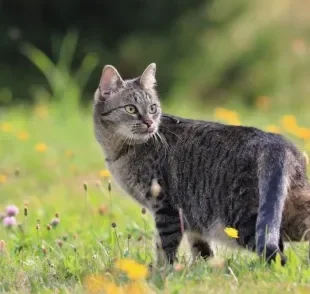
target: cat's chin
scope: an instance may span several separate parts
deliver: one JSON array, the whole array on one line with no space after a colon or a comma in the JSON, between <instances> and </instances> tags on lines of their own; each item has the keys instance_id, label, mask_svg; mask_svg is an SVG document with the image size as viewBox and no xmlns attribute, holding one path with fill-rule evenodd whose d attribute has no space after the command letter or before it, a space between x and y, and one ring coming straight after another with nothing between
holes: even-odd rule
<instances>
[{"instance_id":1,"label":"cat's chin","mask_svg":"<svg viewBox=\"0 0 310 294\"><path fill-rule=\"evenodd\" d=\"M136 144L141 144L146 142L157 132L155 131L154 131L150 133L145 132L147 133L135 134L134 133L133 139Z\"/></svg>"}]
</instances>

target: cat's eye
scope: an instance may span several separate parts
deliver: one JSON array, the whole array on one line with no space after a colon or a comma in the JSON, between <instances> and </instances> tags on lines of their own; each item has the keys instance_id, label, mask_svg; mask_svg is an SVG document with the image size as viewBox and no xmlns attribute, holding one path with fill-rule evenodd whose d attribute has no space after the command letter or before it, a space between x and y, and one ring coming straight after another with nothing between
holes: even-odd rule
<instances>
[{"instance_id":1,"label":"cat's eye","mask_svg":"<svg viewBox=\"0 0 310 294\"><path fill-rule=\"evenodd\" d=\"M150 114L155 114L157 111L157 106L158 105L154 104L150 106L149 111Z\"/></svg>"},{"instance_id":2,"label":"cat's eye","mask_svg":"<svg viewBox=\"0 0 310 294\"><path fill-rule=\"evenodd\" d=\"M133 105L128 105L124 107L126 108L125 109L128 113L133 114L137 113L137 110L135 106Z\"/></svg>"}]
</instances>

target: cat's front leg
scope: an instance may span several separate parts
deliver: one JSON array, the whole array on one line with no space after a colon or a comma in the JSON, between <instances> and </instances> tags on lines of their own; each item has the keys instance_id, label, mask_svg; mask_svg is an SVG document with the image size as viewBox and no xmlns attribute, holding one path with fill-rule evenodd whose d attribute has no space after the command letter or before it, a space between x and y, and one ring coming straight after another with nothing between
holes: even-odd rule
<instances>
[{"instance_id":1,"label":"cat's front leg","mask_svg":"<svg viewBox=\"0 0 310 294\"><path fill-rule=\"evenodd\" d=\"M164 266L168 264L173 264L176 259L176 254L182 238L182 234L180 221L178 211L168 206L165 206L157 210L155 217L155 221L157 230L156 246L157 256L157 266L160 267Z\"/></svg>"}]
</instances>

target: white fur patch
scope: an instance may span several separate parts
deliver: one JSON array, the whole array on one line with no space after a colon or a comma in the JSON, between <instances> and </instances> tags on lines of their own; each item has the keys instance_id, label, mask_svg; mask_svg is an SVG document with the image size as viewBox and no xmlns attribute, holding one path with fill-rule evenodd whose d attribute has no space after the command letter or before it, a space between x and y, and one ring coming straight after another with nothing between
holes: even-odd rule
<instances>
[{"instance_id":1,"label":"white fur patch","mask_svg":"<svg viewBox=\"0 0 310 294\"><path fill-rule=\"evenodd\" d=\"M212 244L212 247L217 244L226 246L232 248L240 248L240 245L237 243L235 238L232 238L227 235L224 231L225 227L221 222L220 220L216 220L211 227L203 231L203 236L208 242Z\"/></svg>"}]
</instances>

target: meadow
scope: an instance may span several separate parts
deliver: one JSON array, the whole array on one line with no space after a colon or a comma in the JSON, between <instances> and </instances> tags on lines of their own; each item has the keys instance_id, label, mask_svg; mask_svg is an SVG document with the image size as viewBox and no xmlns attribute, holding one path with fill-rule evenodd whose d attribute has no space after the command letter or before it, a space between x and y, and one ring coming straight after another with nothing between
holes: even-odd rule
<instances>
[{"instance_id":1,"label":"meadow","mask_svg":"<svg viewBox=\"0 0 310 294\"><path fill-rule=\"evenodd\" d=\"M179 254L179 263L162 270L154 268L150 271L147 266L153 259L152 239L154 228L151 216L119 189L104 164L104 157L93 135L91 106L80 110L64 108L58 103L47 103L41 102L32 107L18 107L2 109L0 125L0 208L1 213L0 234L0 293L7 293L166 293L310 293L310 274L309 243L287 244L286 251L289 260L286 267L281 267L277 261L268 267L253 254L242 251L231 251L226 248L219 248L215 257L207 261L201 260L190 262L185 241L182 245ZM238 111L222 107L199 109L169 105L163 106L167 112L188 117L220 121L225 123L256 126L269 131L283 133L294 141L306 153L310 148L310 118L301 111L295 116L291 113L274 109L269 97L258 97L256 109L250 110L239 107Z\"/></svg>"}]
</instances>

